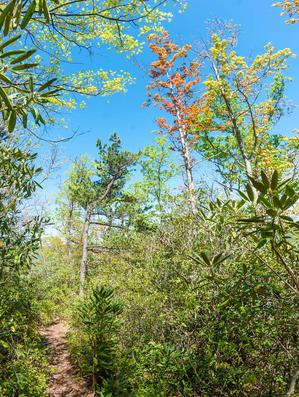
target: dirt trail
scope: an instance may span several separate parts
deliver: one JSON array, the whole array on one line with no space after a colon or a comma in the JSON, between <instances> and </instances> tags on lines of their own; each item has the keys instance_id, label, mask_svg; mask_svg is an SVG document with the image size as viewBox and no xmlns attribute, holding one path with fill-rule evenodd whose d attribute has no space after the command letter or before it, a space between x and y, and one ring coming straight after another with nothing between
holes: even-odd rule
<instances>
[{"instance_id":1,"label":"dirt trail","mask_svg":"<svg viewBox=\"0 0 299 397\"><path fill-rule=\"evenodd\" d=\"M93 397L94 395L87 387L84 381L78 377L77 370L71 363L69 354L66 343L66 335L68 331L67 325L63 321L58 321L47 327L42 328L40 331L41 336L46 340L50 353L50 363L53 370L53 374L48 387L48 397Z\"/></svg>"}]
</instances>

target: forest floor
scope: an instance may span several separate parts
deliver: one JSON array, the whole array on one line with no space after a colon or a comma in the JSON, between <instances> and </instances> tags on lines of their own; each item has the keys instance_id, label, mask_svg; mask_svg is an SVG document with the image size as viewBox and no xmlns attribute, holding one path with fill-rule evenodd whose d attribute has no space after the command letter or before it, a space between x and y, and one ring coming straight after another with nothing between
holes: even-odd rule
<instances>
[{"instance_id":1,"label":"forest floor","mask_svg":"<svg viewBox=\"0 0 299 397\"><path fill-rule=\"evenodd\" d=\"M66 340L66 336L69 329L66 323L60 320L50 325L51 326L44 327L40 330L40 334L47 344L50 355L51 374L52 373L47 392L49 397L93 397L94 393L90 391L85 382L78 375L78 371L71 362Z\"/></svg>"}]
</instances>

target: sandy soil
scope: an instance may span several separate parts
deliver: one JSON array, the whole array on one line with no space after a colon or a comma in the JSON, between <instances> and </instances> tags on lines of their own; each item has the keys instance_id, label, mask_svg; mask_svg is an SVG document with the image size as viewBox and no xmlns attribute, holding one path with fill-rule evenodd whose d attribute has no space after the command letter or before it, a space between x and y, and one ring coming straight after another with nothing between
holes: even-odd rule
<instances>
[{"instance_id":1,"label":"sandy soil","mask_svg":"<svg viewBox=\"0 0 299 397\"><path fill-rule=\"evenodd\" d=\"M57 321L51 325L40 330L40 334L45 340L48 346L50 353L50 363L53 374L48 387L48 397L94 397L94 393L89 390L85 382L78 375L78 371L71 363L66 341L66 335L68 331L67 325L62 321Z\"/></svg>"}]
</instances>

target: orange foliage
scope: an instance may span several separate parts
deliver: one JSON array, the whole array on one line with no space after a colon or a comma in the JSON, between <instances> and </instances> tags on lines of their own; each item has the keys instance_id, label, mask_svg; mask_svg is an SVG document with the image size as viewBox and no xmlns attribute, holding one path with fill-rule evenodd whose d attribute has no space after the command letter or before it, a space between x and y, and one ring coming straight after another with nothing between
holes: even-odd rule
<instances>
[{"instance_id":1,"label":"orange foliage","mask_svg":"<svg viewBox=\"0 0 299 397\"><path fill-rule=\"evenodd\" d=\"M157 59L151 63L151 67L149 72L152 80L147 87L148 91L149 102L152 102L161 109L165 110L168 114L172 116L173 120L171 125L167 123L165 118L158 118L157 123L162 132L167 133L174 139L179 139L179 130L183 129L185 134L191 134L191 128L200 113L200 101L195 98L194 89L200 81L199 74L199 63L194 61L187 64L186 59L191 48L188 44L181 47L171 41L168 33L164 33L160 35L152 35L149 40L150 42L149 46L153 53L157 55ZM196 140L193 137L192 141Z\"/></svg>"}]
</instances>

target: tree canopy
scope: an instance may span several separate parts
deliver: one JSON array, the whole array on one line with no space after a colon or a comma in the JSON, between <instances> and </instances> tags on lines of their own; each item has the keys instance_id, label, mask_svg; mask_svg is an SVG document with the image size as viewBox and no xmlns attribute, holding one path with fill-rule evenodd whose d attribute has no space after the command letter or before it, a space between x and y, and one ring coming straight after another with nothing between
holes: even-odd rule
<instances>
[{"instance_id":1,"label":"tree canopy","mask_svg":"<svg viewBox=\"0 0 299 397\"><path fill-rule=\"evenodd\" d=\"M207 37L187 42L188 32L179 37L166 31L164 25L186 7L184 0L10 0L0 5L0 393L4 397L88 396L113 397L295 397L299 395L298 341L299 287L299 141L297 133L288 131L292 107L286 95L296 91L296 79L290 79L294 55L290 48L276 49L271 43L250 55L251 46L238 46L239 30L233 23L210 22ZM87 134L80 140L73 139L59 171L51 174L50 189L45 184L41 166L47 168L47 160L38 146L44 126L58 127L61 113L76 106L83 98L123 93L135 78L121 68L119 53L143 65L142 75L147 82L142 93L151 107L142 109L157 128L145 143L150 123L138 120L140 109L132 113L137 95L123 97L124 108L107 101L113 117L100 117L102 109L97 107L79 121L92 126L96 139ZM95 67L92 71L87 57L98 52L112 51L111 71ZM290 23L297 23L298 1L277 2ZM53 204L50 197L53 187L59 191ZM41 191L44 187L48 201L43 202ZM117 124L120 131L111 133ZM125 121L135 124L127 128ZM56 166L55 155L50 162ZM290 31L281 21L284 31Z\"/></svg>"}]
</instances>

